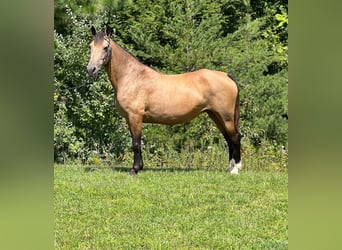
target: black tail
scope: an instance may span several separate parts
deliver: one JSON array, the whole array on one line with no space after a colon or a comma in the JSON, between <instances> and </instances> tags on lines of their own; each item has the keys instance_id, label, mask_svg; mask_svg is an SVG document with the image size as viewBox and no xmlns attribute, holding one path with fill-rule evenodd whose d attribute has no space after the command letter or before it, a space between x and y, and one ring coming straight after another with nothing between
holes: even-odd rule
<instances>
[{"instance_id":1,"label":"black tail","mask_svg":"<svg viewBox=\"0 0 342 250\"><path fill-rule=\"evenodd\" d=\"M228 72L228 77L232 79L235 83L238 89L238 91L235 104L234 115L234 124L236 132L240 134L239 132L238 125L239 127L240 111L240 103L239 92L239 88L237 82L233 76L229 73Z\"/></svg>"}]
</instances>

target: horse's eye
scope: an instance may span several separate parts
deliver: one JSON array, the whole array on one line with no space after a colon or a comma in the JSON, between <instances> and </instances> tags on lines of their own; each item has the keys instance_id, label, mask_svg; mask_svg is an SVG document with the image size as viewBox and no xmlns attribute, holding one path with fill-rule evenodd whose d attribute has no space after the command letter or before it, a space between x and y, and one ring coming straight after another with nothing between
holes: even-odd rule
<instances>
[{"instance_id":1,"label":"horse's eye","mask_svg":"<svg viewBox=\"0 0 342 250\"><path fill-rule=\"evenodd\" d=\"M109 47L110 46L106 46L105 48L104 46L104 50L107 52Z\"/></svg>"}]
</instances>

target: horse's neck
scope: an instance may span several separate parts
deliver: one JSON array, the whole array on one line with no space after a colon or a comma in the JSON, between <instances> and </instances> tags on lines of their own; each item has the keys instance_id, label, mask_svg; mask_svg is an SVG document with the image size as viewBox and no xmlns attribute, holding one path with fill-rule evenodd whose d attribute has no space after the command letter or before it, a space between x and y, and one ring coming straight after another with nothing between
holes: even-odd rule
<instances>
[{"instance_id":1,"label":"horse's neck","mask_svg":"<svg viewBox=\"0 0 342 250\"><path fill-rule=\"evenodd\" d=\"M115 90L118 90L122 84L125 84L129 75L130 78L142 71L140 69L147 67L141 63L131 55L113 41L111 41L112 50L112 54L111 58L109 62L106 66L106 70L109 78Z\"/></svg>"}]
</instances>

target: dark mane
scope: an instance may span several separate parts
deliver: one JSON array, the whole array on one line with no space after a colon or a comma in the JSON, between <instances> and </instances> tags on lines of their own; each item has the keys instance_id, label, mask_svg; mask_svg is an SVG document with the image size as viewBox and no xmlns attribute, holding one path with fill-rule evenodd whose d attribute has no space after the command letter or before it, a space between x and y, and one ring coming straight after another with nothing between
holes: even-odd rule
<instances>
[{"instance_id":1,"label":"dark mane","mask_svg":"<svg viewBox=\"0 0 342 250\"><path fill-rule=\"evenodd\" d=\"M119 44L113 39L112 39L115 44L127 54L131 57L135 59L138 63L150 68L151 69L158 72L158 71L149 65L144 64L140 59L135 56L129 51L125 48Z\"/></svg>"}]
</instances>

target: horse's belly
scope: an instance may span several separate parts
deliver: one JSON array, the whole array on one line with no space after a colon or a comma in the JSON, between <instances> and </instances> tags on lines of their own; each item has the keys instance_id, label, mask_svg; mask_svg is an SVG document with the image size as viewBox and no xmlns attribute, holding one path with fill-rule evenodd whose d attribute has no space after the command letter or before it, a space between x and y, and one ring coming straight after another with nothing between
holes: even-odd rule
<instances>
[{"instance_id":1,"label":"horse's belly","mask_svg":"<svg viewBox=\"0 0 342 250\"><path fill-rule=\"evenodd\" d=\"M150 123L169 124L167 125L179 124L187 122L191 120L200 114L200 113L204 111L206 109L201 105L190 109L186 109L185 107L179 108L171 107L166 109L146 110L146 111L143 118L143 122Z\"/></svg>"},{"instance_id":2,"label":"horse's belly","mask_svg":"<svg viewBox=\"0 0 342 250\"><path fill-rule=\"evenodd\" d=\"M177 116L177 117L164 116L152 117L154 116L145 115L143 118L143 122L146 123L153 123L171 125L184 123L188 121L189 121L195 117L185 116L187 117L181 117Z\"/></svg>"}]
</instances>

